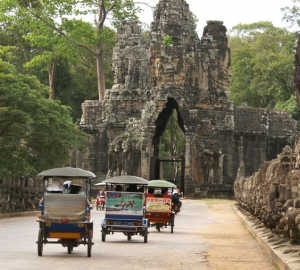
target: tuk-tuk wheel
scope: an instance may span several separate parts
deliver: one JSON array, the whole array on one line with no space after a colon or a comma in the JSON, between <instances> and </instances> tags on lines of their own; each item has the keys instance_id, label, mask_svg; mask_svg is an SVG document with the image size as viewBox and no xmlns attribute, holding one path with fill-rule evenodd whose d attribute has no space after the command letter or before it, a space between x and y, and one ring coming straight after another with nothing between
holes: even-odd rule
<instances>
[{"instance_id":1,"label":"tuk-tuk wheel","mask_svg":"<svg viewBox=\"0 0 300 270\"><path fill-rule=\"evenodd\" d=\"M68 250L68 254L72 254L71 253L73 249L71 245L69 244L67 248Z\"/></svg>"},{"instance_id":2,"label":"tuk-tuk wheel","mask_svg":"<svg viewBox=\"0 0 300 270\"><path fill-rule=\"evenodd\" d=\"M148 228L147 228L144 234L144 243L147 243L148 237Z\"/></svg>"},{"instance_id":3,"label":"tuk-tuk wheel","mask_svg":"<svg viewBox=\"0 0 300 270\"><path fill-rule=\"evenodd\" d=\"M90 257L91 257L92 241L92 236L93 234L91 229L89 229L88 234L88 239L87 252L87 256Z\"/></svg>"},{"instance_id":4,"label":"tuk-tuk wheel","mask_svg":"<svg viewBox=\"0 0 300 270\"><path fill-rule=\"evenodd\" d=\"M174 221L174 217L172 217L171 220L171 233L173 233Z\"/></svg>"},{"instance_id":5,"label":"tuk-tuk wheel","mask_svg":"<svg viewBox=\"0 0 300 270\"><path fill-rule=\"evenodd\" d=\"M43 250L43 230L44 229L40 228L38 234L38 256L42 256Z\"/></svg>"},{"instance_id":6,"label":"tuk-tuk wheel","mask_svg":"<svg viewBox=\"0 0 300 270\"><path fill-rule=\"evenodd\" d=\"M129 233L127 233L127 240L130 241L131 239L131 234Z\"/></svg>"},{"instance_id":7,"label":"tuk-tuk wheel","mask_svg":"<svg viewBox=\"0 0 300 270\"><path fill-rule=\"evenodd\" d=\"M106 238L106 233L104 229L102 229L102 242L105 242Z\"/></svg>"}]
</instances>

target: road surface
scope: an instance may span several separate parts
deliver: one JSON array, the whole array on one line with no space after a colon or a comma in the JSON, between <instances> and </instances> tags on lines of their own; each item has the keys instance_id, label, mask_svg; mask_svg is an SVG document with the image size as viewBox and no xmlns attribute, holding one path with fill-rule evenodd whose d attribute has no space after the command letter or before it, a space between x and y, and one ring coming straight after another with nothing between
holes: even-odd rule
<instances>
[{"instance_id":1,"label":"road surface","mask_svg":"<svg viewBox=\"0 0 300 270\"><path fill-rule=\"evenodd\" d=\"M28 214L20 216L0 219L0 235L1 239L0 252L0 269L16 270L81 269L95 270L104 269L131 269L148 269L155 270L170 269L225 270L246 270L255 269L274 270L278 269L258 243L244 226L233 209L235 201L231 200L210 199L198 200L184 199L182 210L176 217L175 222L174 233L170 234L170 227L157 231L153 227L149 228L148 243L144 243L142 236L133 236L131 241L128 241L126 236L121 233L116 233L112 235L107 235L106 242L101 242L101 221L104 215L104 211L91 210L94 223L94 237L91 258L87 257L87 247L82 245L75 248L71 255L67 253L67 248L63 248L60 244L52 244L44 245L43 256L39 258L37 251L38 224L36 220L37 213Z\"/></svg>"}]
</instances>

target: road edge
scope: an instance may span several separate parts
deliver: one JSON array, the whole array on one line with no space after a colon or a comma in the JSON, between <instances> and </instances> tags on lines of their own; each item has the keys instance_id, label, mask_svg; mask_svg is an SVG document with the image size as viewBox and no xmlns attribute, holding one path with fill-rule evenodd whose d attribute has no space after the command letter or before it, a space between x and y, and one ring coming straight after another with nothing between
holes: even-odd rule
<instances>
[{"instance_id":1,"label":"road edge","mask_svg":"<svg viewBox=\"0 0 300 270\"><path fill-rule=\"evenodd\" d=\"M34 210L32 211L16 212L0 213L0 219L8 218L12 217L16 217L25 216L36 215L36 216L41 212L38 210Z\"/></svg>"},{"instance_id":2,"label":"road edge","mask_svg":"<svg viewBox=\"0 0 300 270\"><path fill-rule=\"evenodd\" d=\"M275 244L273 248L272 245L267 243L267 240L269 236L273 235L271 231L269 229L265 228L261 228L257 229L257 225L246 216L243 214L241 212L238 208L236 204L235 203L232 207L235 212L247 229L256 240L262 247L280 270L299 270L299 268L294 268L294 266L290 264L289 260L285 260L284 256L289 257L289 255L285 255L281 252L279 251L274 250L278 248ZM300 256L298 255L299 259L298 260L300 259ZM265 235L267 234L268 236Z\"/></svg>"}]
</instances>

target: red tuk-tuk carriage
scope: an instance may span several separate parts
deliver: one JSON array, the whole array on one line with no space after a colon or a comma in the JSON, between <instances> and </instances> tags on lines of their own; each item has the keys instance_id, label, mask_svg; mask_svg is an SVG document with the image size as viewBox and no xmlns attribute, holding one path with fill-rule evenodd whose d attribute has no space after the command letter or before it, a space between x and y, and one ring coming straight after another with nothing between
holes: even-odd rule
<instances>
[{"instance_id":1,"label":"red tuk-tuk carriage","mask_svg":"<svg viewBox=\"0 0 300 270\"><path fill-rule=\"evenodd\" d=\"M159 232L163 228L167 228L167 226L171 226L171 234L174 231L175 213L172 209L172 191L176 186L170 182L163 180L153 180L149 182L148 187L148 193L146 194L145 211L145 216L148 220L148 227L155 227Z\"/></svg>"}]
</instances>

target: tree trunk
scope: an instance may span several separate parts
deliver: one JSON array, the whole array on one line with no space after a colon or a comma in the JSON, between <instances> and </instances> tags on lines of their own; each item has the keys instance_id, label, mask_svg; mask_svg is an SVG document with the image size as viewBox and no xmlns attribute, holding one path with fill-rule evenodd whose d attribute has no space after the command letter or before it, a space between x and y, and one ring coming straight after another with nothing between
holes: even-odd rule
<instances>
[{"instance_id":1,"label":"tree trunk","mask_svg":"<svg viewBox=\"0 0 300 270\"><path fill-rule=\"evenodd\" d=\"M54 58L49 70L49 89L50 87L49 99L54 100L55 98L55 96L54 82L56 66L57 61L56 57Z\"/></svg>"},{"instance_id":2,"label":"tree trunk","mask_svg":"<svg viewBox=\"0 0 300 270\"><path fill-rule=\"evenodd\" d=\"M105 81L104 68L103 57L103 53L101 44L99 45L98 45L96 57L97 69L97 78L99 95L99 99L100 101L104 101L105 91Z\"/></svg>"}]
</instances>

